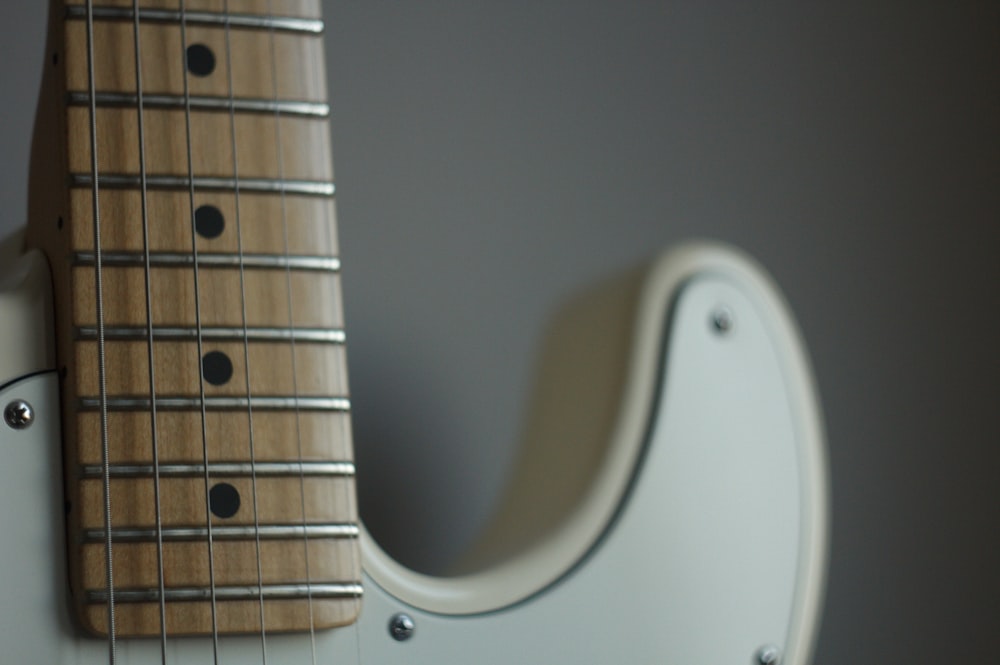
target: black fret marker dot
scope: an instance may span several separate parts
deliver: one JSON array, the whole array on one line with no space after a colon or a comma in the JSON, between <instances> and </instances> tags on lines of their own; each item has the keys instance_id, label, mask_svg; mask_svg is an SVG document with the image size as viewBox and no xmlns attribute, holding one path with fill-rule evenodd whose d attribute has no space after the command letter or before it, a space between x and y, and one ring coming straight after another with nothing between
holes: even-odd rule
<instances>
[{"instance_id":1,"label":"black fret marker dot","mask_svg":"<svg viewBox=\"0 0 1000 665\"><path fill-rule=\"evenodd\" d=\"M209 501L211 512L219 518L228 518L234 516L238 511L240 507L240 498L238 490L233 485L223 482L214 485L209 492Z\"/></svg>"},{"instance_id":2,"label":"black fret marker dot","mask_svg":"<svg viewBox=\"0 0 1000 665\"><path fill-rule=\"evenodd\" d=\"M233 364L225 353L218 351L211 351L202 358L202 369L205 380L214 385L222 385L229 381L233 374Z\"/></svg>"},{"instance_id":3,"label":"black fret marker dot","mask_svg":"<svg viewBox=\"0 0 1000 665\"><path fill-rule=\"evenodd\" d=\"M204 77L209 75L215 70L216 60L212 51L206 46L202 44L193 44L186 49L186 61L188 70L193 74L197 76Z\"/></svg>"},{"instance_id":4,"label":"black fret marker dot","mask_svg":"<svg viewBox=\"0 0 1000 665\"><path fill-rule=\"evenodd\" d=\"M198 234L206 238L211 239L215 238L222 234L225 224L224 217L219 209L211 205L201 205L195 212L195 227Z\"/></svg>"}]
</instances>

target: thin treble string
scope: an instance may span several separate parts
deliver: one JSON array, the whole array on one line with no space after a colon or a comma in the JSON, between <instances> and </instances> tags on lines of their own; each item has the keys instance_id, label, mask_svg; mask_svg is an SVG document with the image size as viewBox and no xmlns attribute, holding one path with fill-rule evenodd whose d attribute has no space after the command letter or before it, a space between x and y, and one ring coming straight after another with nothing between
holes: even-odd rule
<instances>
[{"instance_id":1,"label":"thin treble string","mask_svg":"<svg viewBox=\"0 0 1000 665\"><path fill-rule=\"evenodd\" d=\"M197 246L197 235L195 223L195 193L191 123L191 109L186 58L187 58L186 12L185 0L180 0L180 17L181 47L184 55L183 88L185 108L187 165L188 172L190 219L192 246L192 261L194 281L195 313L197 348L199 363L204 356L200 307L199 266ZM213 656L215 665L219 664L219 641L214 563L214 549L210 499L210 485L205 386L203 372L198 371L204 466L204 479L206 522L207 535L213 647Z\"/></svg>"},{"instance_id":2,"label":"thin treble string","mask_svg":"<svg viewBox=\"0 0 1000 665\"><path fill-rule=\"evenodd\" d=\"M110 665L116 664L116 630L115 619L110 472L105 346L101 234L100 219L98 149L97 133L93 6L91 0L87 0L87 45L90 118L90 146L91 156L93 235L95 258L95 290L98 336L98 359L103 482L104 521L105 525L105 570L108 595L107 608L109 660Z\"/></svg>"},{"instance_id":3,"label":"thin treble string","mask_svg":"<svg viewBox=\"0 0 1000 665\"><path fill-rule=\"evenodd\" d=\"M293 388L293 394L295 398L295 427L299 468L300 494L300 507L302 514L304 557L306 580L308 615L312 663L316 665L317 661L311 575L309 555L309 544L302 448L296 354L292 300L291 275L290 263L286 261L286 281L287 307ZM283 248L286 260L289 254L288 228L287 224L285 178L281 133L281 117L278 90L278 75L275 49L275 30L272 22L269 32L272 90L275 112L276 147L278 159L278 179L280 183L280 201ZM269 16L273 16L272 2L268 0L267 9Z\"/></svg>"},{"instance_id":4,"label":"thin treble string","mask_svg":"<svg viewBox=\"0 0 1000 665\"><path fill-rule=\"evenodd\" d=\"M336 203L332 201L323 206L325 218L324 228L327 236L327 246L332 253L336 246L339 259L339 244L337 240L336 218L333 212ZM341 440L346 453L350 448L349 444L352 440L350 414L349 408L340 419ZM361 574L361 565L363 558L361 554L360 527L357 530L357 547L350 548L351 564L350 569ZM346 396L348 391L348 383L345 353L337 365L336 374L337 384L341 386ZM312 86L319 91L325 89L326 81L322 75L325 67L314 67ZM356 662L362 664L362 642L359 621L355 620L354 627L356 650ZM344 506L351 506L355 501L350 489L350 483L344 483ZM359 617L361 608L361 594L356 594L354 600L355 617ZM343 310L342 294L341 302L333 304ZM346 346L346 335L342 342ZM355 512L359 508L355 504ZM338 270L338 276L343 274ZM358 515L357 522L361 521ZM342 293L342 282L340 291Z\"/></svg>"},{"instance_id":5,"label":"thin treble string","mask_svg":"<svg viewBox=\"0 0 1000 665\"><path fill-rule=\"evenodd\" d=\"M167 659L165 600L165 586L163 560L162 519L160 492L159 457L155 384L153 323L151 289L150 251L147 196L147 176L145 150L143 95L141 68L140 21L138 0L133 0L134 62L136 75L137 109L139 144L140 186L144 257L145 264L144 269L147 327L147 339L152 450L157 558L160 615L160 628L161 662L166 665Z\"/></svg>"},{"instance_id":6,"label":"thin treble string","mask_svg":"<svg viewBox=\"0 0 1000 665\"><path fill-rule=\"evenodd\" d=\"M257 576L257 585L259 596L259 613L262 663L267 664L267 657L262 563L260 551L261 546L259 522L254 432L248 331L244 257L240 213L240 194L238 160L230 36L229 1L224 1L227 81L231 140L232 146L233 176L235 199L235 214L241 299L245 373L247 392L247 407L252 496Z\"/></svg>"}]
</instances>

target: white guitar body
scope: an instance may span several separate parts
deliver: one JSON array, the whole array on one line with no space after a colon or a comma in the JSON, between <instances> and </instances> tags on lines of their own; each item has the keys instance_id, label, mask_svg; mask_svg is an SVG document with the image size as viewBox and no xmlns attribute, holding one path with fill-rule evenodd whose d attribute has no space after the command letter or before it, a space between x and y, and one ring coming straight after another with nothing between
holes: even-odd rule
<instances>
[{"instance_id":1,"label":"white guitar body","mask_svg":"<svg viewBox=\"0 0 1000 665\"><path fill-rule=\"evenodd\" d=\"M365 591L358 625L309 635L267 635L268 663L540 664L622 663L735 664L772 661L760 648L773 645L785 665L808 663L816 629L824 579L827 525L825 456L820 415L809 366L795 326L774 286L752 262L729 249L692 244L664 256L645 273L636 301L622 389L608 441L590 463L586 487L545 536L459 577L434 578L411 573L382 552L366 533L362 534ZM108 643L82 634L70 620L65 559L58 384L48 331L47 268L39 254L3 258L8 274L0 277L0 409L18 398L32 405L35 422L22 430L0 423L0 565L4 602L0 623L0 658L4 663L87 664L108 662ZM166 662L185 665L214 662L211 639L171 639ZM220 639L217 663L263 662L260 636ZM161 663L159 640L118 640L117 663ZM391 618L403 611L416 626L410 639L395 640L388 629ZM524 473L535 472L530 449L525 455ZM564 458L565 473L574 474L577 459Z\"/></svg>"}]
</instances>

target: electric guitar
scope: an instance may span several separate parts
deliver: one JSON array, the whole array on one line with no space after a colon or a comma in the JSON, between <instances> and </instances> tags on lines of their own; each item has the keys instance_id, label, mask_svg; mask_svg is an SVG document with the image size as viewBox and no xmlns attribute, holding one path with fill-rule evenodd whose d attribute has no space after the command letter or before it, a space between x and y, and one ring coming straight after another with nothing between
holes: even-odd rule
<instances>
[{"instance_id":1,"label":"electric guitar","mask_svg":"<svg viewBox=\"0 0 1000 665\"><path fill-rule=\"evenodd\" d=\"M151 663L809 663L824 584L827 528L826 463L820 410L804 346L780 293L759 266L736 250L708 242L684 245L570 303L559 312L548 336L519 463L497 516L450 576L432 577L409 570L378 548L357 516L322 48L318 0L108 0L102 4L52 0L45 72L34 136L28 229L0 246L0 406L5 416L0 428L0 562L6 595L0 637L4 663Z\"/></svg>"}]
</instances>

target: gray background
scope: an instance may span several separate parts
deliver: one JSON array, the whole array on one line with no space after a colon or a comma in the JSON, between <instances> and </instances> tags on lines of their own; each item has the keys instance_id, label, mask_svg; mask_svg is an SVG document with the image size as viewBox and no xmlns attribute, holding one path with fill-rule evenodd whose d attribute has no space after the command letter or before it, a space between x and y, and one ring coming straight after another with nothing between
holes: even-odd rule
<instances>
[{"instance_id":1,"label":"gray background","mask_svg":"<svg viewBox=\"0 0 1000 665\"><path fill-rule=\"evenodd\" d=\"M362 504L367 523L389 549L421 569L440 569L476 533L497 497L518 433L535 350L547 313L561 298L687 237L711 237L737 244L761 259L784 288L809 343L826 411L832 470L834 520L829 588L817 663L993 662L1000 648L1000 588L998 523L1000 279L1000 4L993 2L434 2L364 2L326 2L329 69ZM5 96L0 127L0 230L11 230L24 219L28 141L41 62L44 2L18 0L0 8L0 88Z\"/></svg>"}]
</instances>

